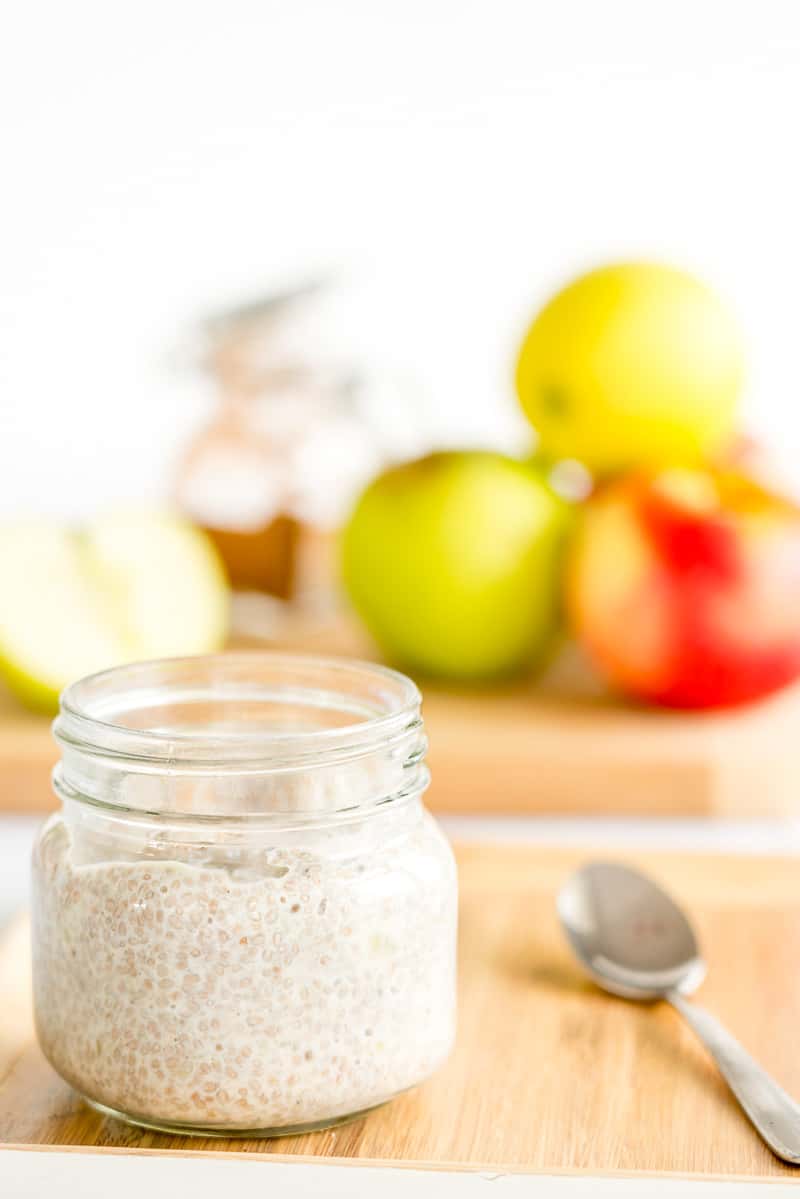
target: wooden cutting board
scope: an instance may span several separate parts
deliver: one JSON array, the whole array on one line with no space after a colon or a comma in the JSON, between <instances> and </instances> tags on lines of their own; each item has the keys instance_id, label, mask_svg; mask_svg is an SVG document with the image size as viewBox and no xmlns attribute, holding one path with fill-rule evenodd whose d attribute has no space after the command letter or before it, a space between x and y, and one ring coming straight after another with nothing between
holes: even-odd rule
<instances>
[{"instance_id":1,"label":"wooden cutting board","mask_svg":"<svg viewBox=\"0 0 800 1199\"><path fill-rule=\"evenodd\" d=\"M352 1124L325 1132L271 1141L191 1139L140 1132L98 1115L80 1102L43 1059L35 1043L30 1009L27 929L20 923L0 951L0 1146L73 1146L92 1152L164 1150L262 1154L294 1161L334 1161L522 1171L636 1172L765 1179L800 1175L774 1158L751 1129L693 1036L667 1006L640 1006L602 995L574 967L556 922L553 899L562 880L582 859L572 851L474 846L461 849L460 1017L457 1047L447 1065L428 1083ZM692 909L709 961L709 976L699 995L791 1093L800 1096L800 887L796 860L641 854L635 861L669 886Z\"/></svg>"},{"instance_id":2,"label":"wooden cutting board","mask_svg":"<svg viewBox=\"0 0 800 1199\"><path fill-rule=\"evenodd\" d=\"M422 681L433 781L428 803L441 812L742 817L792 816L800 813L800 687L740 711L690 715L633 707L603 692L572 648L568 647L543 677L497 688L455 692ZM45 811L55 806L49 781L56 754L48 719L32 716L0 689L0 811ZM314 629L302 628L276 642L281 647L375 658L375 650L355 627L339 622Z\"/></svg>"}]
</instances>

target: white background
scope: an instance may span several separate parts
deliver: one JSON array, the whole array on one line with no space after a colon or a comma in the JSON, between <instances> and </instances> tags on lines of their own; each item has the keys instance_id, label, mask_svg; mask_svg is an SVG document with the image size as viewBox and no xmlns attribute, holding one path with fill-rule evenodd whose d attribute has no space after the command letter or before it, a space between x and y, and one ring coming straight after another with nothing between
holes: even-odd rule
<instances>
[{"instance_id":1,"label":"white background","mask_svg":"<svg viewBox=\"0 0 800 1199\"><path fill-rule=\"evenodd\" d=\"M24 2L5 6L0 56L0 514L48 509L78 516L102 500L158 493L179 438L202 418L207 398L197 381L171 368L169 352L196 315L231 299L323 269L342 270L351 287L346 334L367 356L418 378L442 440L512 439L517 426L510 381L514 346L528 317L553 285L587 264L640 254L671 260L700 272L726 294L743 323L752 356L746 418L792 461L800 451L800 166L800 3L787 1L495 0L164 0Z\"/></svg>"}]
</instances>

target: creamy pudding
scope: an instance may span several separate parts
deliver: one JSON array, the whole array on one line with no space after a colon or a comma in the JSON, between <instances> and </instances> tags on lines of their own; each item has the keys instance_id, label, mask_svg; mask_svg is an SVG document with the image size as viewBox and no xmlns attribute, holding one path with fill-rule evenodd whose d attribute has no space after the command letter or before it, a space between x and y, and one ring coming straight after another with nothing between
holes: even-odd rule
<instances>
[{"instance_id":1,"label":"creamy pudding","mask_svg":"<svg viewBox=\"0 0 800 1199\"><path fill-rule=\"evenodd\" d=\"M427 1077L448 1054L454 1034L456 882L452 851L435 823L416 800L412 810L370 817L388 822L382 837L355 828L317 836L317 848L205 846L203 862L195 849L149 841L147 857L127 851L131 860L82 861L80 842L59 816L50 821L34 851L34 976L37 1028L43 1050L59 1073L89 1099L142 1122L199 1129L277 1130L326 1123L380 1103Z\"/></svg>"}]
</instances>

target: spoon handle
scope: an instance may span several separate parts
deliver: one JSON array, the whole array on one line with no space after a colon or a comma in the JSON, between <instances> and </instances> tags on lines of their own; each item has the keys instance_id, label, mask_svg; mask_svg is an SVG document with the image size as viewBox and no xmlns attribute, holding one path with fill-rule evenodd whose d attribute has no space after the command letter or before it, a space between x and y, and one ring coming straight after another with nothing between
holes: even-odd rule
<instances>
[{"instance_id":1,"label":"spoon handle","mask_svg":"<svg viewBox=\"0 0 800 1199\"><path fill-rule=\"evenodd\" d=\"M706 1010L685 1000L678 992L671 991L664 996L686 1020L714 1059L726 1081L758 1133L777 1156L792 1164L800 1165L800 1107L746 1051L732 1035Z\"/></svg>"}]
</instances>

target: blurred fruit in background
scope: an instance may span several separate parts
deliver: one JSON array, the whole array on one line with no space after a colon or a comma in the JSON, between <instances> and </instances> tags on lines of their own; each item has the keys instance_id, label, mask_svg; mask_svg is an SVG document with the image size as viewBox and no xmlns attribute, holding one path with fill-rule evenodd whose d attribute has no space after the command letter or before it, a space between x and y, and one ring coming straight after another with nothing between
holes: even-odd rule
<instances>
[{"instance_id":1,"label":"blurred fruit in background","mask_svg":"<svg viewBox=\"0 0 800 1199\"><path fill-rule=\"evenodd\" d=\"M643 263L608 266L582 276L555 295L533 321L520 350L516 378L519 400L538 435L540 448L551 457L577 459L598 477L649 464L692 462L721 451L732 437L743 376L743 356L737 324L714 293L692 276L667 266Z\"/></svg>"},{"instance_id":2,"label":"blurred fruit in background","mask_svg":"<svg viewBox=\"0 0 800 1199\"><path fill-rule=\"evenodd\" d=\"M747 433L739 433L725 452L711 461L711 465L722 470L742 474L769 490L783 496L796 503L799 497L797 473L790 459L776 451L776 447L769 445Z\"/></svg>"},{"instance_id":3,"label":"blurred fruit in background","mask_svg":"<svg viewBox=\"0 0 800 1199\"><path fill-rule=\"evenodd\" d=\"M228 587L221 561L206 535L169 513L132 511L104 514L79 531L51 523L36 521L0 526L0 559L3 563L3 585L0 589L0 671L13 691L30 707L47 712L56 711L59 690L81 676L131 660L207 652L221 647L227 634Z\"/></svg>"},{"instance_id":4,"label":"blurred fruit in background","mask_svg":"<svg viewBox=\"0 0 800 1199\"><path fill-rule=\"evenodd\" d=\"M538 436L535 456L522 460L486 450L421 454L433 441L410 385L400 386L341 333L333 300L341 289L318 283L285 290L209 319L202 327L199 359L213 390L211 412L180 455L171 490L187 520L159 513L110 514L78 533L44 522L0 528L5 577L0 603L0 670L27 704L52 711L59 689L80 675L135 658L203 652L222 646L228 631L229 581L236 590L233 636L316 645L315 634L342 623L330 550L341 528L341 574L352 605L388 659L416 674L461 682L489 680L535 668L558 641L564 588L573 626L604 678L629 695L664 705L706 708L738 703L773 691L800 673L800 514L771 487L768 459L734 425L743 375L742 347L734 321L715 295L689 274L666 266L641 263L603 267L575 280L549 301L532 323L519 353L518 397Z\"/></svg>"},{"instance_id":5,"label":"blurred fruit in background","mask_svg":"<svg viewBox=\"0 0 800 1199\"><path fill-rule=\"evenodd\" d=\"M518 671L541 659L553 641L558 626L559 566L570 518L569 507L555 494L537 468L493 452L439 452L390 470L378 477L362 495L343 533L343 576L351 601L389 659L413 671L458 680L482 680Z\"/></svg>"},{"instance_id":6,"label":"blurred fruit in background","mask_svg":"<svg viewBox=\"0 0 800 1199\"><path fill-rule=\"evenodd\" d=\"M601 489L587 504L570 557L567 576L568 609L576 632L600 670L615 686L633 696L672 707L703 708L738 704L767 694L800 676L800 509L742 475L727 471L673 468L624 478Z\"/></svg>"}]
</instances>

